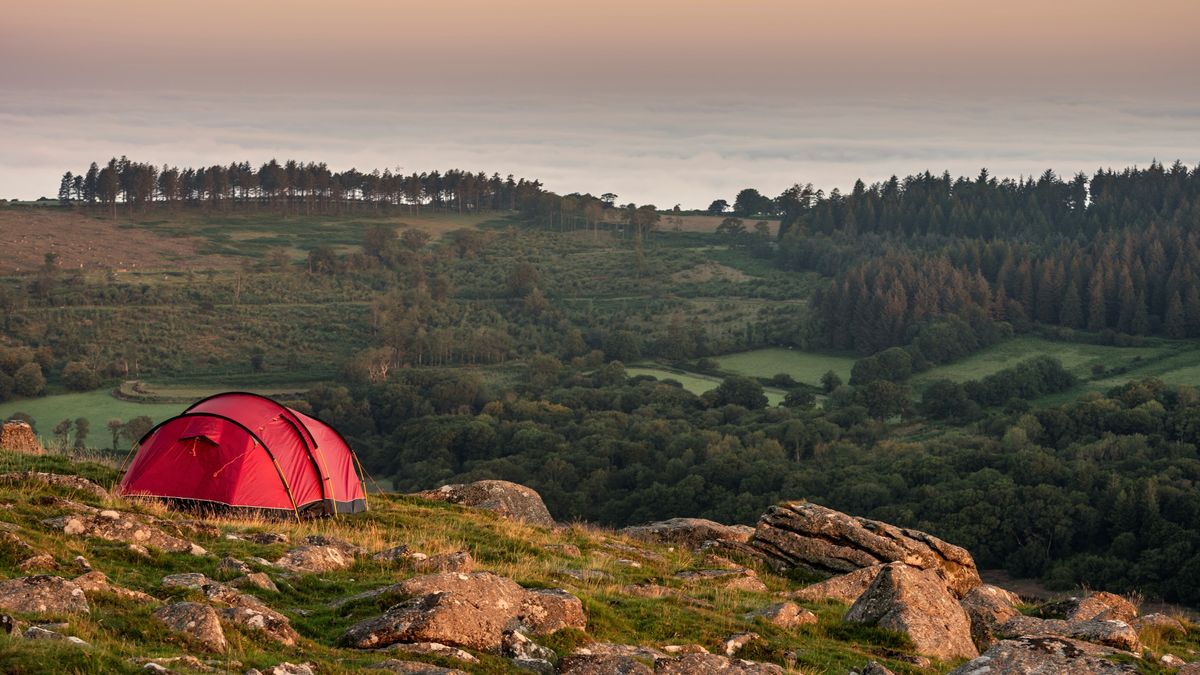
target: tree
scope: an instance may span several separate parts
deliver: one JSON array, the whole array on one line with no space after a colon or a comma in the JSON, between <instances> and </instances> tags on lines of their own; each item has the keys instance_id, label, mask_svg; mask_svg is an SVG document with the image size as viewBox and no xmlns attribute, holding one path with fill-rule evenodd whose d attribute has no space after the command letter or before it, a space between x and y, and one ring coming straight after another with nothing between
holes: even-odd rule
<instances>
[{"instance_id":1,"label":"tree","mask_svg":"<svg viewBox=\"0 0 1200 675\"><path fill-rule=\"evenodd\" d=\"M62 419L53 429L53 434L57 442L58 447L61 452L67 450L72 424L72 420L68 419Z\"/></svg>"},{"instance_id":2,"label":"tree","mask_svg":"<svg viewBox=\"0 0 1200 675\"><path fill-rule=\"evenodd\" d=\"M69 390L82 392L94 390L100 387L101 383L99 376L92 368L82 361L73 361L66 364L62 372L63 383Z\"/></svg>"},{"instance_id":3,"label":"tree","mask_svg":"<svg viewBox=\"0 0 1200 675\"><path fill-rule=\"evenodd\" d=\"M769 402L761 384L754 379L742 376L729 376L714 390L715 394L714 402L716 406L733 405L738 405L752 410L764 408Z\"/></svg>"},{"instance_id":4,"label":"tree","mask_svg":"<svg viewBox=\"0 0 1200 675\"><path fill-rule=\"evenodd\" d=\"M749 216L762 213L770 213L772 210L772 200L764 196L757 190L753 188L747 188L740 191L736 197L733 207L734 213L741 216Z\"/></svg>"},{"instance_id":5,"label":"tree","mask_svg":"<svg viewBox=\"0 0 1200 675\"><path fill-rule=\"evenodd\" d=\"M747 232L742 219L734 217L727 217L720 223L716 229L716 234L727 239L735 240L746 234Z\"/></svg>"},{"instance_id":6,"label":"tree","mask_svg":"<svg viewBox=\"0 0 1200 675\"><path fill-rule=\"evenodd\" d=\"M820 381L823 389L826 393L830 393L843 384L842 380L834 371L830 370L821 376Z\"/></svg>"},{"instance_id":7,"label":"tree","mask_svg":"<svg viewBox=\"0 0 1200 675\"><path fill-rule=\"evenodd\" d=\"M112 418L105 424L111 435L111 449L116 452L119 439L124 428L124 424L122 420L118 418Z\"/></svg>"},{"instance_id":8,"label":"tree","mask_svg":"<svg viewBox=\"0 0 1200 675\"><path fill-rule=\"evenodd\" d=\"M816 397L809 389L800 387L801 388L795 388L788 392L783 401L784 406L792 409L807 410L813 408L816 401Z\"/></svg>"},{"instance_id":9,"label":"tree","mask_svg":"<svg viewBox=\"0 0 1200 675\"><path fill-rule=\"evenodd\" d=\"M706 210L707 213L711 215L719 215L725 212L730 207L727 201L723 199L717 199L710 204Z\"/></svg>"},{"instance_id":10,"label":"tree","mask_svg":"<svg viewBox=\"0 0 1200 675\"><path fill-rule=\"evenodd\" d=\"M510 272L507 282L507 286L510 297L524 297L539 285L540 277L537 268L531 263L523 261L516 264Z\"/></svg>"},{"instance_id":11,"label":"tree","mask_svg":"<svg viewBox=\"0 0 1200 675\"><path fill-rule=\"evenodd\" d=\"M907 415L911 409L911 391L908 387L885 380L876 380L856 390L856 398L867 410L870 416L880 420L899 415Z\"/></svg>"},{"instance_id":12,"label":"tree","mask_svg":"<svg viewBox=\"0 0 1200 675\"><path fill-rule=\"evenodd\" d=\"M430 234L424 230L413 228L408 228L403 231L400 236L401 245L408 250L414 252L421 250L427 245L431 238Z\"/></svg>"},{"instance_id":13,"label":"tree","mask_svg":"<svg viewBox=\"0 0 1200 675\"><path fill-rule=\"evenodd\" d=\"M370 225L364 233L362 247L364 253L386 262L389 257L392 247L397 238L395 229L389 225Z\"/></svg>"},{"instance_id":14,"label":"tree","mask_svg":"<svg viewBox=\"0 0 1200 675\"><path fill-rule=\"evenodd\" d=\"M131 444L138 442L141 438L153 428L154 424L151 418L143 415L135 417L131 419L122 426L121 433L122 437Z\"/></svg>"},{"instance_id":15,"label":"tree","mask_svg":"<svg viewBox=\"0 0 1200 675\"><path fill-rule=\"evenodd\" d=\"M45 390L46 383L39 364L31 361L20 367L13 375L14 383L13 387L16 394L28 397L34 397L42 395Z\"/></svg>"},{"instance_id":16,"label":"tree","mask_svg":"<svg viewBox=\"0 0 1200 675\"><path fill-rule=\"evenodd\" d=\"M63 207L70 204L74 178L72 172L68 171L62 176L58 193L58 198Z\"/></svg>"},{"instance_id":17,"label":"tree","mask_svg":"<svg viewBox=\"0 0 1200 675\"><path fill-rule=\"evenodd\" d=\"M74 447L77 449L84 449L86 446L86 440L90 430L90 421L84 417L80 417L75 420L75 440Z\"/></svg>"}]
</instances>

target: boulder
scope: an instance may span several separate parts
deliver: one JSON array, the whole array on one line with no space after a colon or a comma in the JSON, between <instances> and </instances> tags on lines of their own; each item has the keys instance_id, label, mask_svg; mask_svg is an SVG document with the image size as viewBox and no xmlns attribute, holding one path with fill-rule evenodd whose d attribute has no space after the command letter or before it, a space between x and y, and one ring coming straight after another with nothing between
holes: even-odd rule
<instances>
[{"instance_id":1,"label":"boulder","mask_svg":"<svg viewBox=\"0 0 1200 675\"><path fill-rule=\"evenodd\" d=\"M743 543L748 541L755 530L747 526L730 526L700 518L674 518L668 520L623 528L620 533L635 539L652 543L681 546L688 549L699 550L706 542L722 540Z\"/></svg>"},{"instance_id":2,"label":"boulder","mask_svg":"<svg viewBox=\"0 0 1200 675\"><path fill-rule=\"evenodd\" d=\"M889 524L849 515L807 502L786 502L769 508L760 519L750 543L777 569L801 567L827 574L841 574L883 563L900 562L912 567L935 570L957 598L982 583L974 561L967 551L921 531L899 528Z\"/></svg>"},{"instance_id":3,"label":"boulder","mask_svg":"<svg viewBox=\"0 0 1200 675\"><path fill-rule=\"evenodd\" d=\"M90 537L144 547L150 547L169 552L187 552L196 555L205 555L206 551L202 547L164 531L154 519L138 515L110 510L106 510L91 514L77 514L44 520L43 523L52 528L60 530L66 534Z\"/></svg>"},{"instance_id":4,"label":"boulder","mask_svg":"<svg viewBox=\"0 0 1200 675\"><path fill-rule=\"evenodd\" d=\"M373 560L385 562L405 562L411 559L415 552L411 551L407 545L401 544L376 553L372 557Z\"/></svg>"},{"instance_id":5,"label":"boulder","mask_svg":"<svg viewBox=\"0 0 1200 675\"><path fill-rule=\"evenodd\" d=\"M851 604L871 585L883 565L872 565L844 574L832 577L826 580L786 594L791 598L807 601L833 600L847 604Z\"/></svg>"},{"instance_id":6,"label":"boulder","mask_svg":"<svg viewBox=\"0 0 1200 675\"><path fill-rule=\"evenodd\" d=\"M260 671L261 675L316 675L312 665L307 663L299 664L294 664L289 662L285 662L270 667Z\"/></svg>"},{"instance_id":7,"label":"boulder","mask_svg":"<svg viewBox=\"0 0 1200 675\"><path fill-rule=\"evenodd\" d=\"M1138 612L1135 606L1123 597L1112 593L1104 592L1095 592L1082 597L1073 597L1063 601L1053 603L1046 608L1056 614L1062 614L1067 621L1114 620L1130 623L1137 617Z\"/></svg>"},{"instance_id":8,"label":"boulder","mask_svg":"<svg viewBox=\"0 0 1200 675\"><path fill-rule=\"evenodd\" d=\"M1133 652L1140 653L1141 647L1137 632L1130 625L1120 621L1108 620L1068 621L1063 620L1043 619L1019 615L1010 619L996 629L997 637L1010 638L1037 635L1045 635L1071 638Z\"/></svg>"},{"instance_id":9,"label":"boulder","mask_svg":"<svg viewBox=\"0 0 1200 675\"><path fill-rule=\"evenodd\" d=\"M40 455L44 453L44 449L41 445L29 424L18 420L4 422L0 432L0 449L15 452Z\"/></svg>"},{"instance_id":10,"label":"boulder","mask_svg":"<svg viewBox=\"0 0 1200 675\"><path fill-rule=\"evenodd\" d=\"M167 605L154 612L154 617L174 632L182 634L199 645L205 650L216 653L224 653L227 644L216 610L206 605L190 602L179 602Z\"/></svg>"},{"instance_id":11,"label":"boulder","mask_svg":"<svg viewBox=\"0 0 1200 675\"><path fill-rule=\"evenodd\" d=\"M350 627L342 637L342 644L358 648L379 648L398 642L436 642L464 648L495 652L500 650L505 632L523 627L535 635L549 634L566 627L583 629L587 626L581 601L565 592L544 589L528 590L522 588L510 579L487 572L470 573L443 573L412 578L388 588L386 592L411 599L391 607L381 616L360 622Z\"/></svg>"},{"instance_id":12,"label":"boulder","mask_svg":"<svg viewBox=\"0 0 1200 675\"><path fill-rule=\"evenodd\" d=\"M61 615L81 613L89 613L90 610L83 590L73 582L56 576L37 575L0 582L0 609L8 612L41 615Z\"/></svg>"},{"instance_id":13,"label":"boulder","mask_svg":"<svg viewBox=\"0 0 1200 675\"><path fill-rule=\"evenodd\" d=\"M806 625L816 624L818 620L817 616L810 611L792 602L784 602L770 605L745 614L743 618L751 621L762 619L781 628L790 629Z\"/></svg>"},{"instance_id":14,"label":"boulder","mask_svg":"<svg viewBox=\"0 0 1200 675\"><path fill-rule=\"evenodd\" d=\"M108 593L118 597L139 602L157 604L158 600L143 592L133 590L112 584L104 573L97 571L90 571L74 579L73 582L87 594L100 593Z\"/></svg>"},{"instance_id":15,"label":"boulder","mask_svg":"<svg viewBox=\"0 0 1200 675\"><path fill-rule=\"evenodd\" d=\"M1170 633L1187 634L1186 628L1181 621L1174 617L1159 613L1152 613L1132 620L1130 624L1136 630L1141 631L1147 629L1154 629L1166 633Z\"/></svg>"},{"instance_id":16,"label":"boulder","mask_svg":"<svg viewBox=\"0 0 1200 675\"><path fill-rule=\"evenodd\" d=\"M229 582L229 585L238 588L256 588L276 593L280 590L267 574L252 572L243 576L234 579Z\"/></svg>"},{"instance_id":17,"label":"boulder","mask_svg":"<svg viewBox=\"0 0 1200 675\"><path fill-rule=\"evenodd\" d=\"M26 573L36 571L49 571L57 569L57 563L52 555L43 553L31 556L19 562L17 568Z\"/></svg>"},{"instance_id":18,"label":"boulder","mask_svg":"<svg viewBox=\"0 0 1200 675\"><path fill-rule=\"evenodd\" d=\"M846 621L863 623L908 634L919 654L944 660L976 657L978 652L971 639L971 623L963 609L934 570L920 569L900 563L890 563L881 569L874 582L856 601L844 617Z\"/></svg>"},{"instance_id":19,"label":"boulder","mask_svg":"<svg viewBox=\"0 0 1200 675\"><path fill-rule=\"evenodd\" d=\"M81 493L100 499L108 498L109 494L107 490L91 481L75 475L30 471L0 473L0 484L9 485L35 483Z\"/></svg>"},{"instance_id":20,"label":"boulder","mask_svg":"<svg viewBox=\"0 0 1200 675\"><path fill-rule=\"evenodd\" d=\"M411 567L416 571L424 573L447 572L461 572L466 573L474 570L474 560L470 553L464 550L452 553L436 555L420 559L411 559Z\"/></svg>"},{"instance_id":21,"label":"boulder","mask_svg":"<svg viewBox=\"0 0 1200 675\"><path fill-rule=\"evenodd\" d=\"M677 573L675 577L688 586L701 586L731 590L758 592L768 592L767 588L752 569L741 567L731 568L690 570Z\"/></svg>"},{"instance_id":22,"label":"boulder","mask_svg":"<svg viewBox=\"0 0 1200 675\"><path fill-rule=\"evenodd\" d=\"M24 639L29 640L51 640L64 642L73 646L87 648L92 645L77 637L65 635L56 631L50 630L40 626L30 626L23 634Z\"/></svg>"},{"instance_id":23,"label":"boulder","mask_svg":"<svg viewBox=\"0 0 1200 675\"><path fill-rule=\"evenodd\" d=\"M578 647L573 651L571 655L595 655L628 657L652 661L659 658L667 658L668 651L637 645L597 642Z\"/></svg>"},{"instance_id":24,"label":"boulder","mask_svg":"<svg viewBox=\"0 0 1200 675\"><path fill-rule=\"evenodd\" d=\"M985 649L996 642L995 632L1008 621L1021 615L1015 606L1020 600L1015 594L998 587L984 584L973 589L959 602L971 622L971 636L976 646L981 650Z\"/></svg>"},{"instance_id":25,"label":"boulder","mask_svg":"<svg viewBox=\"0 0 1200 675\"><path fill-rule=\"evenodd\" d=\"M307 543L289 550L272 565L297 574L309 574L329 572L346 568L353 564L354 558L346 554L342 548L328 545L316 545Z\"/></svg>"},{"instance_id":26,"label":"boulder","mask_svg":"<svg viewBox=\"0 0 1200 675\"><path fill-rule=\"evenodd\" d=\"M676 658L660 659L655 662L655 675L783 675L784 671L779 665L746 661L713 654L689 654Z\"/></svg>"},{"instance_id":27,"label":"boulder","mask_svg":"<svg viewBox=\"0 0 1200 675\"><path fill-rule=\"evenodd\" d=\"M503 518L535 525L550 527L556 525L538 493L530 488L511 482L499 480L483 480L468 484L445 485L437 489L417 493L413 496L436 501L440 501L493 511Z\"/></svg>"},{"instance_id":28,"label":"boulder","mask_svg":"<svg viewBox=\"0 0 1200 675\"><path fill-rule=\"evenodd\" d=\"M563 657L559 662L559 675L653 675L654 671L644 663L631 656L596 654L574 654Z\"/></svg>"},{"instance_id":29,"label":"boulder","mask_svg":"<svg viewBox=\"0 0 1200 675\"><path fill-rule=\"evenodd\" d=\"M394 673L401 673L407 675L467 675L464 671L442 667L420 662L389 659L369 667Z\"/></svg>"},{"instance_id":30,"label":"boulder","mask_svg":"<svg viewBox=\"0 0 1200 675\"><path fill-rule=\"evenodd\" d=\"M724 641L721 646L721 652L726 656L733 656L740 651L753 642L761 641L761 636L753 632L743 632L731 636Z\"/></svg>"},{"instance_id":31,"label":"boulder","mask_svg":"<svg viewBox=\"0 0 1200 675\"><path fill-rule=\"evenodd\" d=\"M1126 675L1139 672L1136 667L1127 663L1118 663L1104 657L1113 655L1112 651L1087 643L1056 636L1030 636L1014 639L1002 640L978 657L954 669L950 675L1045 675L1061 673L1075 675Z\"/></svg>"},{"instance_id":32,"label":"boulder","mask_svg":"<svg viewBox=\"0 0 1200 675\"><path fill-rule=\"evenodd\" d=\"M220 612L220 619L248 630L260 631L272 640L285 645L294 645L299 637L290 624L290 620L284 615L270 607L254 596L241 592L230 586L213 581L202 573L183 573L164 577L161 583L165 587L187 588L201 591L209 601L223 606Z\"/></svg>"}]
</instances>

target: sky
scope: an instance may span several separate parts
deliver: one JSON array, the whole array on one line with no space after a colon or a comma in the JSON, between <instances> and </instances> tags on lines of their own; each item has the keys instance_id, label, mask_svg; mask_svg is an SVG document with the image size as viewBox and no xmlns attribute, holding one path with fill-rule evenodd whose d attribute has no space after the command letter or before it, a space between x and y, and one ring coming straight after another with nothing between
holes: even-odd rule
<instances>
[{"instance_id":1,"label":"sky","mask_svg":"<svg viewBox=\"0 0 1200 675\"><path fill-rule=\"evenodd\" d=\"M538 178L555 192L615 192L620 200L697 209L750 185L772 195L799 181L827 189L927 170L974 176L983 167L1000 176L1038 175L1048 168L1063 174L1161 161L1200 164L1200 78L1193 28L1200 24L1200 1L921 0L876 2L779 0L457 0L451 4L392 0L211 0L202 4L171 0L58 1L6 7L0 29L0 198L54 196L60 175L115 156L178 166L291 158L345 168L415 171L456 168Z\"/></svg>"}]
</instances>

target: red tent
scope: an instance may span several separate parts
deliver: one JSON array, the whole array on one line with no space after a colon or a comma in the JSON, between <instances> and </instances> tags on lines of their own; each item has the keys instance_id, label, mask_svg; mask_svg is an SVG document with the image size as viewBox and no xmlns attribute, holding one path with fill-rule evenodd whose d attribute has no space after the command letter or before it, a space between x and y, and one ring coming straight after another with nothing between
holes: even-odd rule
<instances>
[{"instance_id":1,"label":"red tent","mask_svg":"<svg viewBox=\"0 0 1200 675\"><path fill-rule=\"evenodd\" d=\"M353 451L338 432L325 423L256 394L235 392L219 394L199 401L179 415L156 426L139 441L137 454L122 479L119 494L163 498L185 506L222 509L255 510L278 515L323 515L358 512L366 509L365 491Z\"/></svg>"}]
</instances>

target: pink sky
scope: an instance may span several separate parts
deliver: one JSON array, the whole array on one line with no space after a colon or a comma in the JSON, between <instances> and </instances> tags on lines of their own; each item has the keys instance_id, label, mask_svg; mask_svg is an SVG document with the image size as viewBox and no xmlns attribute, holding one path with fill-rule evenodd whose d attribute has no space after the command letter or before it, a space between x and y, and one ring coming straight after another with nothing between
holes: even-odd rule
<instances>
[{"instance_id":1,"label":"pink sky","mask_svg":"<svg viewBox=\"0 0 1200 675\"><path fill-rule=\"evenodd\" d=\"M696 206L750 184L775 192L796 179L828 187L927 169L974 173L982 164L1009 175L1179 159L1200 162L1200 77L1194 32L1200 21L1200 1L1029 1L804 2L777 0L652 0L596 2L529 0L407 3L390 0L213 0L200 4L171 0L61 1L7 7L0 28L0 196L52 195L62 172L114 154L160 163L261 162L273 156L323 160L340 167L462 168L540 176L556 191L615 191L635 201Z\"/></svg>"}]
</instances>

